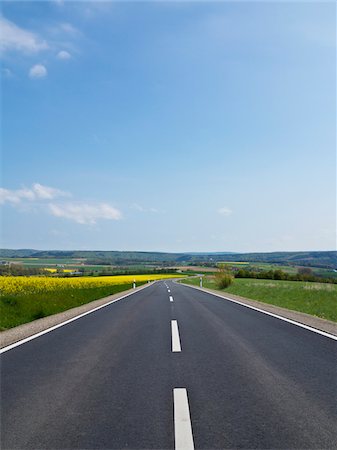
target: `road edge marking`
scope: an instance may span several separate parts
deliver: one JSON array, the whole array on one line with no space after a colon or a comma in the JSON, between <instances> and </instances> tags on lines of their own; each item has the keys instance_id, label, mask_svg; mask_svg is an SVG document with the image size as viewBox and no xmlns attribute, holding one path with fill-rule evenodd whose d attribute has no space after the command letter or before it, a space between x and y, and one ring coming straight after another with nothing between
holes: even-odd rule
<instances>
[{"instance_id":1,"label":"road edge marking","mask_svg":"<svg viewBox=\"0 0 337 450\"><path fill-rule=\"evenodd\" d=\"M85 316L105 307L111 305L111 304L128 297L154 284L155 283L146 284L135 291L129 293L118 298L108 302L93 309L80 314L76 316L58 324L44 330L34 334L26 338L20 340L14 343L4 347L0 349L0 354L4 353L16 347L26 343L41 336L70 323Z\"/></svg>"},{"instance_id":2,"label":"road edge marking","mask_svg":"<svg viewBox=\"0 0 337 450\"><path fill-rule=\"evenodd\" d=\"M259 312L273 317L284 321L297 326L329 338L337 341L337 336L309 326L288 318L264 310L244 303L224 296L222 296L216 293L210 292L195 286L178 283L183 286L192 288L211 295L221 298L221 299L233 302L245 307L252 309ZM299 310L295 312L300 312Z\"/></svg>"},{"instance_id":3,"label":"road edge marking","mask_svg":"<svg viewBox=\"0 0 337 450\"><path fill-rule=\"evenodd\" d=\"M171 320L171 326L172 346L172 352L181 352L181 346L179 332L177 320Z\"/></svg>"},{"instance_id":4,"label":"road edge marking","mask_svg":"<svg viewBox=\"0 0 337 450\"><path fill-rule=\"evenodd\" d=\"M192 428L189 408L187 392L186 388L174 388L173 391L174 413L175 449L178 450L194 450L194 446Z\"/></svg>"}]
</instances>

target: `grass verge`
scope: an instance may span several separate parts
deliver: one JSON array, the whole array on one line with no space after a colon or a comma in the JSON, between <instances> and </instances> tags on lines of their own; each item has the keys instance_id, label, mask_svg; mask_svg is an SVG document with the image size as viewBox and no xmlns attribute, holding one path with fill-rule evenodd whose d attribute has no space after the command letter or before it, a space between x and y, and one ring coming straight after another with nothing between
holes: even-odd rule
<instances>
[{"instance_id":1,"label":"grass verge","mask_svg":"<svg viewBox=\"0 0 337 450\"><path fill-rule=\"evenodd\" d=\"M203 278L203 286L207 288L216 289L222 292L237 295L262 302L305 313L325 319L337 322L337 285L333 284L307 282L274 280L248 279L239 278L235 279L232 285L225 289L218 289L215 283L214 277L207 276ZM199 286L199 278L189 278L182 281L184 283Z\"/></svg>"},{"instance_id":2,"label":"grass verge","mask_svg":"<svg viewBox=\"0 0 337 450\"><path fill-rule=\"evenodd\" d=\"M1 297L0 304L1 311L0 326L1 331L44 317L64 311L116 293L130 289L132 285L128 283L124 284L97 287L77 288L64 289L61 291L48 291L41 293L30 294L8 295ZM138 282L137 286L144 283Z\"/></svg>"}]
</instances>

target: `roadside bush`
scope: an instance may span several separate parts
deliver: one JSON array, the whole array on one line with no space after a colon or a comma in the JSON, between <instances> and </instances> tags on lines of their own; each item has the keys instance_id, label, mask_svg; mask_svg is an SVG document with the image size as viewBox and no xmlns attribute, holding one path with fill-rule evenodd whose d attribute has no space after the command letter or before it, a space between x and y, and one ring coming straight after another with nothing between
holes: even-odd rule
<instances>
[{"instance_id":1,"label":"roadside bush","mask_svg":"<svg viewBox=\"0 0 337 450\"><path fill-rule=\"evenodd\" d=\"M215 281L218 288L223 289L227 288L228 287L232 284L233 280L233 276L229 274L216 274L215 277Z\"/></svg>"},{"instance_id":2,"label":"roadside bush","mask_svg":"<svg viewBox=\"0 0 337 450\"><path fill-rule=\"evenodd\" d=\"M216 284L219 289L224 289L228 287L232 284L234 277L229 273L227 271L224 264L219 264L218 267L218 271L215 275L215 282Z\"/></svg>"}]
</instances>

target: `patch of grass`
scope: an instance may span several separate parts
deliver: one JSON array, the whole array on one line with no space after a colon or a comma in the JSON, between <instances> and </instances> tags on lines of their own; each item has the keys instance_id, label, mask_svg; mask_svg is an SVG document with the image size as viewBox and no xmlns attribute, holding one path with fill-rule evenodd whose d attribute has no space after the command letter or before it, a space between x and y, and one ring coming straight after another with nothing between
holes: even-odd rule
<instances>
[{"instance_id":1,"label":"patch of grass","mask_svg":"<svg viewBox=\"0 0 337 450\"><path fill-rule=\"evenodd\" d=\"M1 317L0 318L0 328L2 331L28 322L73 308L90 302L131 288L131 283L125 284L86 288L71 288L58 291L49 291L31 294L20 293L19 295L12 296L8 295L1 297L0 302ZM144 284L144 282L138 282L137 285Z\"/></svg>"},{"instance_id":2,"label":"patch of grass","mask_svg":"<svg viewBox=\"0 0 337 450\"><path fill-rule=\"evenodd\" d=\"M231 286L220 291L233 294L285 308L302 312L316 316L325 319L337 322L337 285L333 284L293 281L270 280L254 279L244 279L236 278ZM207 288L218 289L216 285L214 277L203 277L203 286ZM199 285L199 279L195 278L183 279L185 284Z\"/></svg>"}]
</instances>

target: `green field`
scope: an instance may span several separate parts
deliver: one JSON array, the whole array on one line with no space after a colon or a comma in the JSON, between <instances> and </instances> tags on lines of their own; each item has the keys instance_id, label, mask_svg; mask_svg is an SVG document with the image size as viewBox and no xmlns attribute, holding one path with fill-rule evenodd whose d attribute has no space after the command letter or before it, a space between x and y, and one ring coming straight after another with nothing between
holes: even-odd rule
<instances>
[{"instance_id":1,"label":"green field","mask_svg":"<svg viewBox=\"0 0 337 450\"><path fill-rule=\"evenodd\" d=\"M337 284L304 282L298 281L265 280L255 279L243 279L237 278L230 287L221 291L260 301L289 309L298 311L313 315L327 320L337 321ZM204 277L202 286L213 289L217 289L213 277ZM191 278L182 280L185 284L199 285L199 278Z\"/></svg>"},{"instance_id":2,"label":"green field","mask_svg":"<svg viewBox=\"0 0 337 450\"><path fill-rule=\"evenodd\" d=\"M2 297L0 301L1 312L0 321L0 330L2 331L28 322L73 308L90 302L131 288L133 286L130 283L126 284L104 286L97 288L80 288L74 289L70 288L55 292L56 291L27 295L19 295ZM145 283L143 282L137 282L137 286Z\"/></svg>"}]
</instances>

